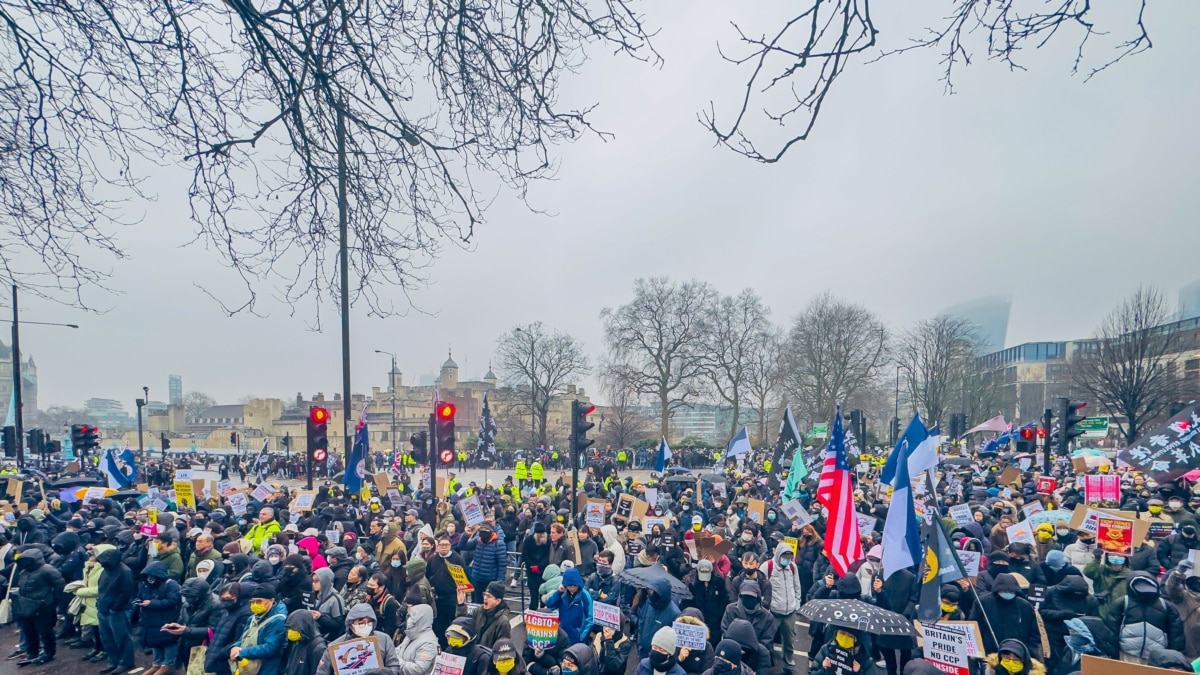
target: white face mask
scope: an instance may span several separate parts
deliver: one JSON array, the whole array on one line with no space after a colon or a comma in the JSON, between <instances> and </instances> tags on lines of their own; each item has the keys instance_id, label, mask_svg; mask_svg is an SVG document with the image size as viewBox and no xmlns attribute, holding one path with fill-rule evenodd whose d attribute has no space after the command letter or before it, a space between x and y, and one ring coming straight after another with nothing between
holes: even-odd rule
<instances>
[{"instance_id":1,"label":"white face mask","mask_svg":"<svg viewBox=\"0 0 1200 675\"><path fill-rule=\"evenodd\" d=\"M352 631L356 636L365 638L370 636L374 632L374 628L373 624L367 624L363 625L355 624L352 627Z\"/></svg>"},{"instance_id":2,"label":"white face mask","mask_svg":"<svg viewBox=\"0 0 1200 675\"><path fill-rule=\"evenodd\" d=\"M268 562L272 565L277 565L280 561L280 557L276 556L271 556L268 558Z\"/></svg>"}]
</instances>

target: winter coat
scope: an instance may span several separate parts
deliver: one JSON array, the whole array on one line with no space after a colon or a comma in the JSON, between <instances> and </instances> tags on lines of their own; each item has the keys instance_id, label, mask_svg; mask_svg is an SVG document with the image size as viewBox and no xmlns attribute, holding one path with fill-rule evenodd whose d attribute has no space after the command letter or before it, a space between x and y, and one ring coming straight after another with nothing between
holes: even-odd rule
<instances>
[{"instance_id":1,"label":"winter coat","mask_svg":"<svg viewBox=\"0 0 1200 675\"><path fill-rule=\"evenodd\" d=\"M1183 537L1182 533L1177 532L1170 535L1156 546L1158 563L1164 568L1170 570L1174 569L1180 561L1187 559L1191 550L1200 549L1200 535L1190 539ZM1190 525L1194 527L1200 527L1195 521L1184 521L1179 527Z\"/></svg>"},{"instance_id":2,"label":"winter coat","mask_svg":"<svg viewBox=\"0 0 1200 675\"><path fill-rule=\"evenodd\" d=\"M435 608L436 601L433 589L426 576L427 563L421 557L414 557L407 562L405 568L407 582L409 590L417 588L421 603Z\"/></svg>"},{"instance_id":3,"label":"winter coat","mask_svg":"<svg viewBox=\"0 0 1200 675\"><path fill-rule=\"evenodd\" d=\"M240 647L239 659L261 660L262 664L259 675L280 675L282 671L284 650L286 646L286 632L285 623L287 614L286 605L278 599L267 613L260 615L252 615L238 643ZM241 640L253 624L260 626L255 645L242 644Z\"/></svg>"},{"instance_id":4,"label":"winter coat","mask_svg":"<svg viewBox=\"0 0 1200 675\"><path fill-rule=\"evenodd\" d=\"M314 602L315 608L321 615L316 621L318 630L324 638L331 639L340 634L344 616L346 612L345 601L335 588L334 573L329 567L324 567L313 572L320 582L321 588L320 593L314 592L317 597Z\"/></svg>"},{"instance_id":5,"label":"winter coat","mask_svg":"<svg viewBox=\"0 0 1200 675\"><path fill-rule=\"evenodd\" d=\"M98 594L96 603L98 616L102 618L105 614L130 610L137 588L132 571L122 562L120 551L114 548L97 554L97 561L103 569L99 579L97 588Z\"/></svg>"},{"instance_id":6,"label":"winter coat","mask_svg":"<svg viewBox=\"0 0 1200 675\"><path fill-rule=\"evenodd\" d=\"M993 586L993 592L982 598L972 611L970 620L979 622L983 639L983 646L987 654L996 653L999 644L1010 638L1018 640L1034 649L1036 653L1040 652L1041 638L1033 606L1019 594L1019 588L1015 579L1011 574L1004 573L997 576ZM1011 600L1004 600L998 594L1003 592L1008 592L1018 594ZM986 629L990 624L991 630Z\"/></svg>"},{"instance_id":7,"label":"winter coat","mask_svg":"<svg viewBox=\"0 0 1200 675\"><path fill-rule=\"evenodd\" d=\"M603 638L602 632L597 632L593 638L593 648L597 655L597 675L624 675L633 643L630 637L619 631L614 631L613 638L607 640Z\"/></svg>"},{"instance_id":8,"label":"winter coat","mask_svg":"<svg viewBox=\"0 0 1200 675\"><path fill-rule=\"evenodd\" d=\"M698 580L698 573L694 570L686 576L684 580L692 594L692 598L684 602L685 607L694 607L700 611L709 630L710 636L721 636L721 622L725 609L731 601L726 583L714 573L708 582Z\"/></svg>"},{"instance_id":9,"label":"winter coat","mask_svg":"<svg viewBox=\"0 0 1200 675\"><path fill-rule=\"evenodd\" d=\"M757 675L766 675L772 672L772 652L770 643L765 644L759 640L757 632L751 623L743 619L733 619L723 632L724 638L734 640L742 645L742 664L744 668L750 669Z\"/></svg>"},{"instance_id":10,"label":"winter coat","mask_svg":"<svg viewBox=\"0 0 1200 675\"><path fill-rule=\"evenodd\" d=\"M285 630L294 630L300 633L302 640L295 642L287 641L284 671L287 675L314 675L326 651L326 641L320 633L316 622L307 609L300 609L289 613L284 623Z\"/></svg>"},{"instance_id":11,"label":"winter coat","mask_svg":"<svg viewBox=\"0 0 1200 675\"><path fill-rule=\"evenodd\" d=\"M83 599L84 606L80 616L80 624L84 626L98 626L99 622L97 609L99 590L99 582L104 569L96 558L85 563L83 578L84 585L75 591L75 596ZM109 550L115 551L115 547L109 544L99 544L94 549L97 556Z\"/></svg>"},{"instance_id":12,"label":"winter coat","mask_svg":"<svg viewBox=\"0 0 1200 675\"><path fill-rule=\"evenodd\" d=\"M660 628L671 625L681 612L672 597L670 582L664 578L653 578L649 585L656 595L656 600L652 602L648 600L641 605L639 612L638 632L636 644L639 656L648 655L654 633Z\"/></svg>"},{"instance_id":13,"label":"winter coat","mask_svg":"<svg viewBox=\"0 0 1200 675\"><path fill-rule=\"evenodd\" d=\"M599 528L605 543L602 550L607 550L612 552L614 556L612 567L614 576L620 574L625 568L627 563L622 545L615 525L607 524Z\"/></svg>"},{"instance_id":14,"label":"winter coat","mask_svg":"<svg viewBox=\"0 0 1200 675\"><path fill-rule=\"evenodd\" d=\"M399 675L430 675L438 652L438 640L432 629L434 614L432 607L428 605L415 605L409 610L404 639L397 648L396 652L399 662Z\"/></svg>"},{"instance_id":15,"label":"winter coat","mask_svg":"<svg viewBox=\"0 0 1200 675\"><path fill-rule=\"evenodd\" d=\"M503 581L506 575L507 559L507 549L501 532L494 532L491 542L485 543L481 542L478 533L471 537L464 549L474 552L470 569L470 577L473 585L480 587L484 587L492 581Z\"/></svg>"},{"instance_id":16,"label":"winter coat","mask_svg":"<svg viewBox=\"0 0 1200 675\"><path fill-rule=\"evenodd\" d=\"M787 543L780 543L776 548L773 559L765 565L772 590L769 609L773 613L777 615L788 615L796 612L804 602L802 595L799 575L793 559L790 565L785 568L781 563L783 553L792 554L792 548Z\"/></svg>"},{"instance_id":17,"label":"winter coat","mask_svg":"<svg viewBox=\"0 0 1200 675\"><path fill-rule=\"evenodd\" d=\"M655 671L648 658L644 658L639 661L635 671L635 675L654 675ZM682 667L677 662L663 675L687 675Z\"/></svg>"},{"instance_id":18,"label":"winter coat","mask_svg":"<svg viewBox=\"0 0 1200 675\"><path fill-rule=\"evenodd\" d=\"M558 587L562 584L562 573L560 567L556 564L551 564L546 567L543 576L543 582L539 585L537 592L544 602L553 592L557 591Z\"/></svg>"},{"instance_id":19,"label":"winter coat","mask_svg":"<svg viewBox=\"0 0 1200 675\"><path fill-rule=\"evenodd\" d=\"M1083 569L1084 576L1092 580L1092 590L1100 605L1100 618L1106 619L1115 603L1120 601L1126 595L1131 572L1127 565L1115 570L1100 559L1093 558Z\"/></svg>"},{"instance_id":20,"label":"winter coat","mask_svg":"<svg viewBox=\"0 0 1200 675\"><path fill-rule=\"evenodd\" d=\"M209 644L205 660L205 671L217 675L230 675L228 660L231 647L238 645L251 616L248 606L248 597L243 595L233 607L225 608L225 613L214 629L213 636Z\"/></svg>"},{"instance_id":21,"label":"winter coat","mask_svg":"<svg viewBox=\"0 0 1200 675\"><path fill-rule=\"evenodd\" d=\"M481 644L490 646L500 639L511 639L511 616L505 602L501 602L496 608L489 610L482 605L478 606L472 614L478 631L477 641Z\"/></svg>"},{"instance_id":22,"label":"winter coat","mask_svg":"<svg viewBox=\"0 0 1200 675\"><path fill-rule=\"evenodd\" d=\"M869 657L869 651L864 644L858 643L850 650L853 660L861 666L855 675L875 675L875 661ZM823 663L826 658L830 658L832 651L836 648L836 644L831 640L823 645L812 662L811 675L836 675L837 669L832 667L828 669L823 668Z\"/></svg>"},{"instance_id":23,"label":"winter coat","mask_svg":"<svg viewBox=\"0 0 1200 675\"><path fill-rule=\"evenodd\" d=\"M157 560L148 564L143 572L143 582L139 589L136 600L149 602L146 606L139 606L140 622L142 633L141 645L146 648L169 645L177 639L173 636L160 630L165 624L178 622L182 606L181 589L178 583L169 578L169 572L166 565Z\"/></svg>"},{"instance_id":24,"label":"winter coat","mask_svg":"<svg viewBox=\"0 0 1200 675\"><path fill-rule=\"evenodd\" d=\"M575 586L580 589L573 595L564 590L555 590L546 601L546 608L558 610L560 627L566 632L572 644L584 642L592 625L593 615L593 602L583 583L580 573L576 568L569 568L563 576L562 583L564 587Z\"/></svg>"},{"instance_id":25,"label":"winter coat","mask_svg":"<svg viewBox=\"0 0 1200 675\"><path fill-rule=\"evenodd\" d=\"M616 572L603 576L597 572L590 575L586 580L586 587L594 601L610 604L619 605L622 596L624 584L619 579Z\"/></svg>"},{"instance_id":26,"label":"winter coat","mask_svg":"<svg viewBox=\"0 0 1200 675\"><path fill-rule=\"evenodd\" d=\"M769 607L771 603L772 588L769 579L767 579L765 571L760 567L752 575L744 571L732 577L729 581L728 585L729 595L731 600L736 598L743 583L747 581L751 581L759 586L759 596L762 600L762 604Z\"/></svg>"},{"instance_id":27,"label":"winter coat","mask_svg":"<svg viewBox=\"0 0 1200 675\"><path fill-rule=\"evenodd\" d=\"M536 575L544 574L546 568L550 563L550 550L548 536L546 543L538 544L534 538L535 534L531 533L525 536L520 548L521 561L528 571Z\"/></svg>"},{"instance_id":28,"label":"winter coat","mask_svg":"<svg viewBox=\"0 0 1200 675\"><path fill-rule=\"evenodd\" d=\"M383 565L385 561L389 561L394 554L400 553L404 559L408 559L408 551L404 541L398 536L399 528L398 523L392 522L387 524L383 535L375 546L374 551L375 558Z\"/></svg>"},{"instance_id":29,"label":"winter coat","mask_svg":"<svg viewBox=\"0 0 1200 675\"><path fill-rule=\"evenodd\" d=\"M1014 639L1009 639L1001 642L1001 646L1005 651L1009 651L1020 657L1024 665L1020 675L1046 675L1046 669L1042 662L1035 658L1030 652L1026 644ZM986 675L1007 675L1007 671L999 666L999 653L990 651L986 659L988 666Z\"/></svg>"},{"instance_id":30,"label":"winter coat","mask_svg":"<svg viewBox=\"0 0 1200 675\"><path fill-rule=\"evenodd\" d=\"M554 645L544 650L540 656L537 655L527 641L522 650L522 655L530 675L549 675L552 669L559 667L562 660L562 656L570 645L565 633L560 628L557 635L557 639Z\"/></svg>"},{"instance_id":31,"label":"winter coat","mask_svg":"<svg viewBox=\"0 0 1200 675\"><path fill-rule=\"evenodd\" d=\"M51 547L58 556L53 565L60 573L66 583L82 580L83 574L83 568L87 557L78 534L68 531L64 531L54 537L51 543Z\"/></svg>"},{"instance_id":32,"label":"winter coat","mask_svg":"<svg viewBox=\"0 0 1200 675\"><path fill-rule=\"evenodd\" d=\"M47 608L56 608L58 596L63 590L65 584L62 576L56 568L46 563L42 551L30 548L20 552L20 558L16 561L17 575L12 586L19 589L20 602L13 601L13 615L18 618L31 617Z\"/></svg>"},{"instance_id":33,"label":"winter coat","mask_svg":"<svg viewBox=\"0 0 1200 675\"><path fill-rule=\"evenodd\" d=\"M1058 663L1065 648L1064 638L1069 633L1065 621L1082 616L1099 616L1099 602L1089 594L1087 584L1084 578L1078 575L1070 575L1057 585L1048 589L1046 596L1039 609L1051 648L1050 663Z\"/></svg>"},{"instance_id":34,"label":"winter coat","mask_svg":"<svg viewBox=\"0 0 1200 675\"><path fill-rule=\"evenodd\" d=\"M1200 657L1200 593L1190 590L1186 584L1186 575L1175 568L1167 577L1165 581L1165 597L1172 603L1183 620L1183 628L1185 640L1185 647L1183 652L1188 658L1193 659Z\"/></svg>"},{"instance_id":35,"label":"winter coat","mask_svg":"<svg viewBox=\"0 0 1200 675\"><path fill-rule=\"evenodd\" d=\"M179 592L184 601L179 623L185 626L183 634L179 636L179 646L176 667L186 668L191 648L205 643L209 638L209 632L215 630L225 615L225 610L210 590L207 582L194 578L186 581Z\"/></svg>"},{"instance_id":36,"label":"winter coat","mask_svg":"<svg viewBox=\"0 0 1200 675\"><path fill-rule=\"evenodd\" d=\"M597 671L596 654L588 644L574 644L567 648L565 653L571 656L573 661L578 665L577 675L597 675ZM674 671L668 671L670 674Z\"/></svg>"},{"instance_id":37,"label":"winter coat","mask_svg":"<svg viewBox=\"0 0 1200 675\"><path fill-rule=\"evenodd\" d=\"M1130 576L1129 591L1122 600L1111 605L1109 614L1105 620L1108 627L1119 638L1122 653L1148 660L1150 652L1156 647L1182 651L1185 645L1183 623L1175 607L1159 595L1157 581L1150 575L1144 572L1135 572ZM1150 591L1136 590L1140 587L1151 587Z\"/></svg>"},{"instance_id":38,"label":"winter coat","mask_svg":"<svg viewBox=\"0 0 1200 675\"><path fill-rule=\"evenodd\" d=\"M739 590L739 598L728 605L721 620L721 633L725 634L733 621L740 619L749 622L754 629L757 639L770 651L777 625L774 618L769 610L763 606L761 602L752 610L747 609L740 596L749 596L758 597L758 585L751 581L745 581Z\"/></svg>"},{"instance_id":39,"label":"winter coat","mask_svg":"<svg viewBox=\"0 0 1200 675\"><path fill-rule=\"evenodd\" d=\"M304 550L308 555L312 570L323 569L328 567L328 563L324 556L320 553L320 545L318 540L314 537L303 537L295 543L297 547ZM384 559L377 556L378 561Z\"/></svg>"}]
</instances>

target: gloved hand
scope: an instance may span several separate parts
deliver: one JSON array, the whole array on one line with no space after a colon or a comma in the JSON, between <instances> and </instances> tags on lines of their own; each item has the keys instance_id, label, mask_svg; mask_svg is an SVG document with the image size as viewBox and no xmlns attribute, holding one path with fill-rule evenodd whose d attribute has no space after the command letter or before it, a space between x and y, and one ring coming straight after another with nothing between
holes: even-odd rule
<instances>
[{"instance_id":1,"label":"gloved hand","mask_svg":"<svg viewBox=\"0 0 1200 675\"><path fill-rule=\"evenodd\" d=\"M1095 560L1099 560L1102 558L1104 551L1098 547L1092 551L1092 555Z\"/></svg>"},{"instance_id":2,"label":"gloved hand","mask_svg":"<svg viewBox=\"0 0 1200 675\"><path fill-rule=\"evenodd\" d=\"M1181 573L1186 575L1194 567L1191 561L1187 559L1183 559L1178 563L1177 568Z\"/></svg>"}]
</instances>

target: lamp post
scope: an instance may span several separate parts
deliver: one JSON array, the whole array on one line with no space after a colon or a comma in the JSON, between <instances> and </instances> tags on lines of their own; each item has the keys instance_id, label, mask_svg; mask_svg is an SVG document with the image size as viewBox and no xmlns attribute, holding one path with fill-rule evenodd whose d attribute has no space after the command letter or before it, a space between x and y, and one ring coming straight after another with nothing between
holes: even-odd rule
<instances>
[{"instance_id":1,"label":"lamp post","mask_svg":"<svg viewBox=\"0 0 1200 675\"><path fill-rule=\"evenodd\" d=\"M24 441L22 405L22 382L19 330L18 287L14 283L11 287L12 295L12 325L11 330L12 352L12 387L13 413L16 441L17 464L19 468L24 468ZM77 329L78 325L72 324L29 321L25 321L26 324L65 327Z\"/></svg>"},{"instance_id":2,"label":"lamp post","mask_svg":"<svg viewBox=\"0 0 1200 675\"><path fill-rule=\"evenodd\" d=\"M392 450L393 462L397 451L396 404L396 397L394 376L396 371L396 355L387 351L376 349L375 353L387 355L391 357L391 370L389 373L389 387L391 406L391 426L390 435Z\"/></svg>"},{"instance_id":3,"label":"lamp post","mask_svg":"<svg viewBox=\"0 0 1200 675\"><path fill-rule=\"evenodd\" d=\"M136 400L137 413L138 417L138 430L139 452L139 457L145 461L144 452L143 429L143 419L142 410L147 405L148 399L148 387L143 386L144 398L140 398Z\"/></svg>"},{"instance_id":4,"label":"lamp post","mask_svg":"<svg viewBox=\"0 0 1200 675\"><path fill-rule=\"evenodd\" d=\"M536 403L535 352L535 337L531 332L520 327L515 327L514 331L522 333L526 335L530 338L530 367L529 371L531 394L531 442L530 453L532 456L537 440L536 420L537 422Z\"/></svg>"}]
</instances>

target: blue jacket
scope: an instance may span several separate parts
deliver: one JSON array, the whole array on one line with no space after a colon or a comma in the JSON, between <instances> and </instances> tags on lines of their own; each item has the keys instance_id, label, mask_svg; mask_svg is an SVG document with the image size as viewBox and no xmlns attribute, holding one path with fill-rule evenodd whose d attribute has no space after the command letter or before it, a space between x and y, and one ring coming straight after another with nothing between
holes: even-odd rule
<instances>
[{"instance_id":1,"label":"blue jacket","mask_svg":"<svg viewBox=\"0 0 1200 675\"><path fill-rule=\"evenodd\" d=\"M492 581L503 581L506 575L507 557L507 550L502 531L498 529L495 532L495 537L489 544L480 542L477 534L471 537L464 549L474 551L470 569L470 577L472 584L478 587L483 587Z\"/></svg>"},{"instance_id":2,"label":"blue jacket","mask_svg":"<svg viewBox=\"0 0 1200 675\"><path fill-rule=\"evenodd\" d=\"M650 662L649 658L642 658L639 662L634 675L652 675L653 671L653 667ZM685 675L687 674L677 662L665 675Z\"/></svg>"},{"instance_id":3,"label":"blue jacket","mask_svg":"<svg viewBox=\"0 0 1200 675\"><path fill-rule=\"evenodd\" d=\"M559 613L559 625L566 634L572 644L584 642L592 625L593 619L593 600L584 586L581 576L577 569L570 567L563 576L562 586L576 586L580 589L574 596L562 591L555 591L546 599L546 608L557 609Z\"/></svg>"},{"instance_id":4,"label":"blue jacket","mask_svg":"<svg viewBox=\"0 0 1200 675\"><path fill-rule=\"evenodd\" d=\"M263 625L258 634L257 644L250 646L242 646L239 658L262 660L260 675L279 675L283 661L284 649L286 645L286 633L285 622L287 613L286 606L283 602L277 600L270 611L260 616L252 616L251 622L258 621Z\"/></svg>"},{"instance_id":5,"label":"blue jacket","mask_svg":"<svg viewBox=\"0 0 1200 675\"><path fill-rule=\"evenodd\" d=\"M643 603L639 611L639 619L637 639L638 656L645 659L649 654L653 637L660 627L670 626L681 612L672 597L670 582L663 578L655 578L650 583L650 589L657 594L659 599L657 603L647 601Z\"/></svg>"}]
</instances>

